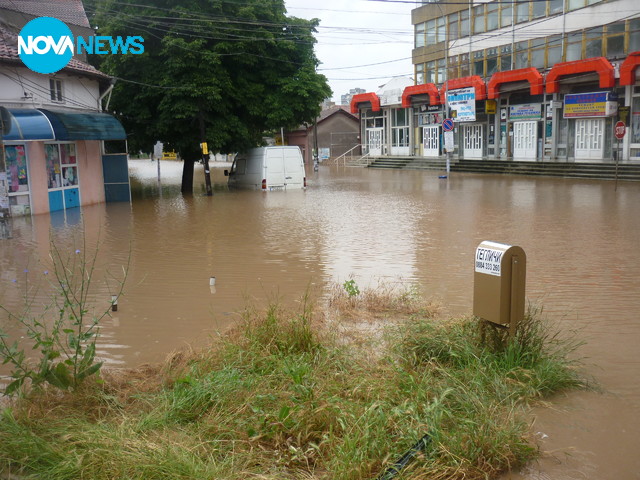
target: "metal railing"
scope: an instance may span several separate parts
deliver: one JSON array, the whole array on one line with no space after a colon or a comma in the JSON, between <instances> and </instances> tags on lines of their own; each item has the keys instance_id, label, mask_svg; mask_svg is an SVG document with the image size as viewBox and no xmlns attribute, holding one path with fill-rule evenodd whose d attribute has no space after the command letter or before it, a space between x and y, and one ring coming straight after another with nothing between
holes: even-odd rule
<instances>
[{"instance_id":1,"label":"metal railing","mask_svg":"<svg viewBox=\"0 0 640 480\"><path fill-rule=\"evenodd\" d=\"M346 165L355 166L366 166L369 164L369 160L370 154L368 153L359 156L354 154L355 151L363 146L362 144L358 144L353 147L349 150L336 158L331 162L336 165L348 166Z\"/></svg>"}]
</instances>

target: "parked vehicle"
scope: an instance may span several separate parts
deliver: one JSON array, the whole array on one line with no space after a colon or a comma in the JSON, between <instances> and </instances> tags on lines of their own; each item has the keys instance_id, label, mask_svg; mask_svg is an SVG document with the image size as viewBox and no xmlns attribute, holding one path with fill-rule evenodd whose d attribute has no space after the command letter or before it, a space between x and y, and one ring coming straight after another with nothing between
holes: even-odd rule
<instances>
[{"instance_id":1,"label":"parked vehicle","mask_svg":"<svg viewBox=\"0 0 640 480\"><path fill-rule=\"evenodd\" d=\"M228 185L232 187L258 189L265 191L295 189L301 189L306 187L306 174L303 159L299 147L295 146L273 146L267 147L255 148L237 155L233 163L230 171L225 169L224 173L228 178Z\"/></svg>"}]
</instances>

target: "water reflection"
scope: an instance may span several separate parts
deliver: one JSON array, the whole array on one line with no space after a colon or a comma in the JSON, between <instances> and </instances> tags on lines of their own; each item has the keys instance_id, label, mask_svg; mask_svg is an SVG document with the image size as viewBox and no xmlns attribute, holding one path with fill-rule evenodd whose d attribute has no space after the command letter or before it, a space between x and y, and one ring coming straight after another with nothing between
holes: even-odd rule
<instances>
[{"instance_id":1,"label":"water reflection","mask_svg":"<svg viewBox=\"0 0 640 480\"><path fill-rule=\"evenodd\" d=\"M598 368L593 371L609 394L586 393L555 400L564 422L542 409L536 425L547 435L542 450L576 446L582 461L541 462L543 472L553 472L552 479L573 478L573 468L590 478L632 478L640 469L637 456L624 454L636 441L634 433L640 429L640 358L637 347L640 336L640 218L636 212L640 199L638 184L621 182L615 192L613 183L559 179L455 174L440 180L437 172L321 168L317 173L307 172L310 186L306 191L262 193L226 190L221 166L212 165L214 197L205 197L202 167L197 165L195 195L187 197L180 196L181 163L162 162L162 182L157 182L157 165L148 161L132 161L133 204L97 205L59 215L45 215L13 220L13 239L0 241L0 296L4 304L18 305L21 294L11 284L26 267L48 259L50 235L63 249L72 250L84 236L89 249L100 242L99 274L119 269L131 254L128 284L116 315L104 322L99 354L114 366L161 360L168 352L186 343L197 343L238 321L238 311L251 299L279 298L294 305L307 288L320 292L330 282L342 282L352 276L360 286L374 285L380 280L417 284L428 297L439 298L452 314L469 314L472 302L473 254L480 241L491 240L523 246L528 258L527 295L530 301L543 303L551 319L567 328L577 327L588 343L583 351ZM96 302L104 304L111 297L109 284L97 282ZM603 447L608 456L594 454L587 469L585 456ZM530 472L509 478L542 478L534 467ZM215 294L210 287L210 277L216 276Z\"/></svg>"}]
</instances>

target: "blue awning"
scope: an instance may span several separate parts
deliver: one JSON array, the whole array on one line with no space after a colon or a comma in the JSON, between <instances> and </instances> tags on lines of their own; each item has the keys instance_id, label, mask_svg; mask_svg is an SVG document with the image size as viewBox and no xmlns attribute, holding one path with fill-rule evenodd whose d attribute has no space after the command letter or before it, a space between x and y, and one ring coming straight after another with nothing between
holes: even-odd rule
<instances>
[{"instance_id":1,"label":"blue awning","mask_svg":"<svg viewBox=\"0 0 640 480\"><path fill-rule=\"evenodd\" d=\"M126 140L126 132L120 123L116 118L109 114L97 112L78 112L62 111L46 109L39 109L48 119L51 124L57 140L65 141L76 140Z\"/></svg>"},{"instance_id":2,"label":"blue awning","mask_svg":"<svg viewBox=\"0 0 640 480\"><path fill-rule=\"evenodd\" d=\"M35 109L4 109L8 114L8 125L4 125L7 131L3 136L4 141L39 140L43 141L55 139L53 128L47 117L41 112Z\"/></svg>"}]
</instances>

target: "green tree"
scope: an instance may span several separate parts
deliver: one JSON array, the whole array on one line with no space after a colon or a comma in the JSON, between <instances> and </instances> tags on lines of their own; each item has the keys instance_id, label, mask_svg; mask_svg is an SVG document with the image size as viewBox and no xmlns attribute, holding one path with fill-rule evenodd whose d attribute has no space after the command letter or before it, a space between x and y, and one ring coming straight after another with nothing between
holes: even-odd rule
<instances>
[{"instance_id":1,"label":"green tree","mask_svg":"<svg viewBox=\"0 0 640 480\"><path fill-rule=\"evenodd\" d=\"M110 106L120 117L128 133L130 148L149 152L153 144L159 140L178 151L185 161L182 190L187 193L192 192L194 160L200 158L199 144L204 138L213 152L233 152L259 145L266 133L312 121L319 115L321 101L331 93L325 77L315 72L318 62L314 50L317 19L311 21L287 16L283 0L91 0L84 3L92 23L98 27L98 35L121 36L143 36L145 53L138 55L94 55L92 59L101 70L117 78Z\"/></svg>"}]
</instances>

